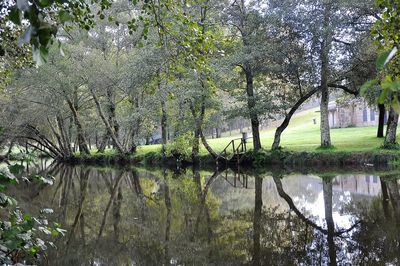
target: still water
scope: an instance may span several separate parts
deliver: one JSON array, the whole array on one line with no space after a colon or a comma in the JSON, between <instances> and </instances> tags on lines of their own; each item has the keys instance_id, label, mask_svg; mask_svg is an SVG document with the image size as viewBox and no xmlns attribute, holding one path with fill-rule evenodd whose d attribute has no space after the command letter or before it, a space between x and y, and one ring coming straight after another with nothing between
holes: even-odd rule
<instances>
[{"instance_id":1,"label":"still water","mask_svg":"<svg viewBox=\"0 0 400 266\"><path fill-rule=\"evenodd\" d=\"M249 171L236 172L232 170L216 171L186 169L178 172L169 169L119 168L84 166L43 164L29 167L28 171L55 176L53 186L43 186L22 184L13 192L23 209L33 214L44 208L52 208L54 212L49 219L59 222L67 231L66 236L55 239L56 249L49 248L48 265L400 265L400 207L399 180L394 172L385 171L343 172L339 174L334 171L305 174L266 170L256 173Z\"/></svg>"}]
</instances>

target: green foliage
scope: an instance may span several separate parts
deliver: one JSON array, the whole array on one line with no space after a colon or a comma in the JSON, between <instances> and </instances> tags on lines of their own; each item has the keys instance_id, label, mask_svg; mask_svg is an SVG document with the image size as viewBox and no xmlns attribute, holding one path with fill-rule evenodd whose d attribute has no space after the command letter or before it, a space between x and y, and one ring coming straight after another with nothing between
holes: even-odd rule
<instances>
[{"instance_id":1,"label":"green foliage","mask_svg":"<svg viewBox=\"0 0 400 266\"><path fill-rule=\"evenodd\" d=\"M28 25L19 39L19 43L29 43L32 47L32 55L37 64L40 64L47 61L50 45L53 44L60 27L68 31L75 25L82 29L89 30L93 28L96 24L95 16L97 15L101 21L106 18L106 11L115 3L110 0L93 0L90 2L83 0L47 0L30 2L27 0L19 0L14 3L11 2L4 6L8 18L4 21L9 21L17 25L22 25L24 20ZM182 58L186 58L186 62L192 65L193 68L207 70L207 56L208 52L213 50L212 45L213 36L210 34L203 34L202 27L193 17L188 15L186 11L187 6L198 4L205 5L203 1L190 1L184 4L169 0L163 0L161 1L131 1L133 8L137 10L138 14L130 19L127 23L129 34L139 31L142 38L147 41L151 25L158 28L160 40L160 46L165 44L166 36L171 36L174 41L183 48L179 54ZM107 17L109 22L114 21L114 19L111 15ZM120 22L116 21L114 23L118 26Z\"/></svg>"},{"instance_id":2,"label":"green foliage","mask_svg":"<svg viewBox=\"0 0 400 266\"><path fill-rule=\"evenodd\" d=\"M398 150L400 149L400 145L397 143L385 143L384 144L383 143L381 147L382 149L391 150Z\"/></svg>"},{"instance_id":3,"label":"green foliage","mask_svg":"<svg viewBox=\"0 0 400 266\"><path fill-rule=\"evenodd\" d=\"M190 160L191 156L191 149L193 141L193 137L191 133L186 133L179 136L165 146L165 155L168 157L174 157L179 160Z\"/></svg>"},{"instance_id":4,"label":"green foliage","mask_svg":"<svg viewBox=\"0 0 400 266\"><path fill-rule=\"evenodd\" d=\"M18 206L17 200L3 193L9 185L14 185L18 183L18 179L14 174L20 174L24 168L22 165L12 165L7 168L6 167L0 168L0 205L8 214L0 220L0 264L13 264L20 261L31 261L35 258L39 258L46 253L48 246L54 246L53 242L42 240L40 235L56 236L60 234L64 234L65 230L61 229L58 223L49 224L46 216L54 211L50 209L43 209L38 217L34 217L23 213ZM52 184L47 177L35 176L31 180L36 179L46 184ZM24 179L29 181L27 178Z\"/></svg>"},{"instance_id":5,"label":"green foliage","mask_svg":"<svg viewBox=\"0 0 400 266\"><path fill-rule=\"evenodd\" d=\"M331 145L327 146L322 146L317 148L317 150L324 151L332 151L336 149L335 146Z\"/></svg>"},{"instance_id":6,"label":"green foliage","mask_svg":"<svg viewBox=\"0 0 400 266\"><path fill-rule=\"evenodd\" d=\"M375 24L371 29L372 35L380 46L382 51L379 55L376 61L376 67L379 72L378 75L378 82L375 80L366 82L362 87L362 92L364 93L373 86L378 84L381 86L382 90L378 100L381 104L388 100L390 105L394 108L396 112L400 113L400 106L398 100L398 92L400 89L400 59L398 51L400 38L400 1L382 0L376 0L377 6L382 10L381 18L377 20Z\"/></svg>"}]
</instances>

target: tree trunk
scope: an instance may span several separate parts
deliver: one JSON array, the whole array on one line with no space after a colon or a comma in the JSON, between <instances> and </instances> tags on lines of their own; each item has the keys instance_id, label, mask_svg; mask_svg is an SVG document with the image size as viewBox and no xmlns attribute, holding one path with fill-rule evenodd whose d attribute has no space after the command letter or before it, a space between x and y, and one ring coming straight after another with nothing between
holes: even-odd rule
<instances>
[{"instance_id":1,"label":"tree trunk","mask_svg":"<svg viewBox=\"0 0 400 266\"><path fill-rule=\"evenodd\" d=\"M170 263L170 256L169 251L170 239L172 216L172 207L170 193L168 182L167 170L164 170L164 175L163 173L164 179L164 200L166 211L166 219L165 234L164 253L164 257L165 265L171 264Z\"/></svg>"},{"instance_id":2,"label":"tree trunk","mask_svg":"<svg viewBox=\"0 0 400 266\"><path fill-rule=\"evenodd\" d=\"M379 138L383 138L384 136L384 131L385 115L386 109L384 104L378 104L379 116L378 122L377 137Z\"/></svg>"},{"instance_id":3,"label":"tree trunk","mask_svg":"<svg viewBox=\"0 0 400 266\"><path fill-rule=\"evenodd\" d=\"M254 93L253 76L251 68L248 64L244 69L245 70L246 80L246 84L247 102L250 115L251 124L253 140L253 147L254 151L259 151L257 150L261 149L261 144L259 130L259 120L258 115L255 109L256 103L255 96L254 98Z\"/></svg>"},{"instance_id":4,"label":"tree trunk","mask_svg":"<svg viewBox=\"0 0 400 266\"><path fill-rule=\"evenodd\" d=\"M390 108L388 120L387 125L386 135L384 143L384 147L390 148L397 143L396 142L396 138L397 126L399 118L399 114L392 108Z\"/></svg>"},{"instance_id":5,"label":"tree trunk","mask_svg":"<svg viewBox=\"0 0 400 266\"><path fill-rule=\"evenodd\" d=\"M95 102L97 109L98 112L105 125L108 132L108 133L113 141L115 147L119 153L124 154L125 152L125 150L119 142L119 141L116 135L115 134L114 130L109 123L109 122L105 116L100 104L99 100L98 100L97 96L92 88L90 88L90 89L93 99Z\"/></svg>"},{"instance_id":6,"label":"tree trunk","mask_svg":"<svg viewBox=\"0 0 400 266\"><path fill-rule=\"evenodd\" d=\"M116 137L118 140L119 134L119 127L120 129L118 122L116 118L116 111L115 96L113 90L110 88L108 88L107 91L107 98L108 102L107 106L108 118L110 125L113 129Z\"/></svg>"},{"instance_id":7,"label":"tree trunk","mask_svg":"<svg viewBox=\"0 0 400 266\"><path fill-rule=\"evenodd\" d=\"M389 201L389 195L387 186L386 181L384 178L380 177L381 188L382 200L382 206L384 215L387 220L390 220Z\"/></svg>"},{"instance_id":8,"label":"tree trunk","mask_svg":"<svg viewBox=\"0 0 400 266\"><path fill-rule=\"evenodd\" d=\"M285 118L279 127L276 129L273 143L271 149L274 150L278 149L280 145L281 135L285 129L286 129L289 124L291 118L298 108L308 99L320 89L320 87L317 87L312 90L298 100L293 106L290 110L285 116Z\"/></svg>"},{"instance_id":9,"label":"tree trunk","mask_svg":"<svg viewBox=\"0 0 400 266\"><path fill-rule=\"evenodd\" d=\"M48 118L47 119L51 132L53 133L57 141L59 147L60 153L63 157L68 157L71 155L68 153L67 146L66 148L62 139L61 135L56 129L53 125L53 121Z\"/></svg>"},{"instance_id":10,"label":"tree trunk","mask_svg":"<svg viewBox=\"0 0 400 266\"><path fill-rule=\"evenodd\" d=\"M78 143L79 149L81 153L89 155L90 153L85 136L84 137L84 132L82 124L81 124L79 115L74 105L71 100L67 97L66 96L66 100L71 111L74 119L73 118L76 127L77 129L77 133Z\"/></svg>"},{"instance_id":11,"label":"tree trunk","mask_svg":"<svg viewBox=\"0 0 400 266\"><path fill-rule=\"evenodd\" d=\"M200 133L203 146L207 149L208 152L212 155L214 159L218 158L219 156L211 147L208 143L205 136L204 135L202 131L200 132L202 133Z\"/></svg>"},{"instance_id":12,"label":"tree trunk","mask_svg":"<svg viewBox=\"0 0 400 266\"><path fill-rule=\"evenodd\" d=\"M197 115L195 106L191 101L190 106L190 107L194 121L195 128L194 133L194 137L192 149L192 156L191 154L193 164L198 166L199 162L199 158L198 158L200 146L200 142L199 142L202 132L202 128L204 120L205 108L205 99L206 98L202 97L201 102L200 111L199 115Z\"/></svg>"},{"instance_id":13,"label":"tree trunk","mask_svg":"<svg viewBox=\"0 0 400 266\"><path fill-rule=\"evenodd\" d=\"M103 135L99 146L98 148L98 152L101 153L103 153L105 151L107 144L109 140L109 135L107 130Z\"/></svg>"},{"instance_id":14,"label":"tree trunk","mask_svg":"<svg viewBox=\"0 0 400 266\"><path fill-rule=\"evenodd\" d=\"M400 223L400 198L399 187L397 181L398 180L391 178L393 179L391 179L387 181L387 185L393 210L394 212L395 219L397 224Z\"/></svg>"},{"instance_id":15,"label":"tree trunk","mask_svg":"<svg viewBox=\"0 0 400 266\"><path fill-rule=\"evenodd\" d=\"M162 144L162 152L164 155L165 151L165 146L167 143L167 115L165 103L163 100L161 103L162 116L161 119L161 126Z\"/></svg>"},{"instance_id":16,"label":"tree trunk","mask_svg":"<svg viewBox=\"0 0 400 266\"><path fill-rule=\"evenodd\" d=\"M329 125L329 111L328 113L329 95L328 81L329 71L329 55L332 39L332 32L330 28L331 3L326 3L325 5L323 26L324 30L323 40L322 44L320 57L321 63L321 102L320 106L321 118L320 126L321 140L321 147L327 147L331 146L330 130Z\"/></svg>"},{"instance_id":17,"label":"tree trunk","mask_svg":"<svg viewBox=\"0 0 400 266\"><path fill-rule=\"evenodd\" d=\"M200 146L199 139L201 135L201 127L200 123L196 123L195 127L193 143L192 148L192 153L191 155L193 164L196 165L200 164L199 163L199 150Z\"/></svg>"},{"instance_id":18,"label":"tree trunk","mask_svg":"<svg viewBox=\"0 0 400 266\"><path fill-rule=\"evenodd\" d=\"M325 214L325 218L327 225L327 229L328 251L330 260L330 264L328 265L333 265L331 266L337 265L336 256L336 249L334 241L334 233L335 228L334 223L332 212L332 181L329 177L324 180L323 181L323 194L324 200Z\"/></svg>"},{"instance_id":19,"label":"tree trunk","mask_svg":"<svg viewBox=\"0 0 400 266\"><path fill-rule=\"evenodd\" d=\"M57 122L57 125L59 129L62 141L64 143L64 147L66 150L67 156L71 156L72 154L72 149L71 145L70 140L68 137L67 133L65 129L64 122L61 116L58 115L56 118Z\"/></svg>"},{"instance_id":20,"label":"tree trunk","mask_svg":"<svg viewBox=\"0 0 400 266\"><path fill-rule=\"evenodd\" d=\"M262 187L263 179L260 177L256 176L255 179L255 203L253 221L253 255L252 262L253 260L253 265L261 265L261 239L262 223L261 219L262 217L262 204L263 206L262 197Z\"/></svg>"},{"instance_id":21,"label":"tree trunk","mask_svg":"<svg viewBox=\"0 0 400 266\"><path fill-rule=\"evenodd\" d=\"M13 146L14 148L14 143L15 143L14 139L11 139L8 149L5 155L5 159L6 157L7 159L12 152Z\"/></svg>"}]
</instances>

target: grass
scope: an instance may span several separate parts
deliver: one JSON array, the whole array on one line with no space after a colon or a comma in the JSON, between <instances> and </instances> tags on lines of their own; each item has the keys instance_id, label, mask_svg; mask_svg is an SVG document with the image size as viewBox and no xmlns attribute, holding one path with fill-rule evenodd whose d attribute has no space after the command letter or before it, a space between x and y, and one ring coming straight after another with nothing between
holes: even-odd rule
<instances>
[{"instance_id":1,"label":"grass","mask_svg":"<svg viewBox=\"0 0 400 266\"><path fill-rule=\"evenodd\" d=\"M318 108L314 108L297 113L294 115L288 127L283 133L281 137L281 146L286 150L299 152L303 151L308 152L326 152L322 149L318 149L320 144L319 117ZM325 151L340 151L355 152L378 151L382 143L383 139L376 138L376 127L354 127L352 128L335 128L331 129L331 137L334 148ZM241 138L240 134L237 133L232 135L216 139L207 139L210 146L217 152L222 151L231 140L237 138ZM280 123L276 122L274 127L261 131L261 138L262 146L266 149L270 149L272 144L276 126ZM149 145L147 146L142 146L138 148L138 154L142 154L150 152L156 152L161 149L161 145ZM205 154L208 152L203 147L200 153ZM313 123L314 117L318 123ZM248 147L252 147L250 142Z\"/></svg>"}]
</instances>

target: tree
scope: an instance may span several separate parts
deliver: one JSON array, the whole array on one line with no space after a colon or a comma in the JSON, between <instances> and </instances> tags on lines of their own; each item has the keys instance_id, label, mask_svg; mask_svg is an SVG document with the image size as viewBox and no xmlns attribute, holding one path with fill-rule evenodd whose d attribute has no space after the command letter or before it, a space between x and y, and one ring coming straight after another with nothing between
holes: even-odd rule
<instances>
[{"instance_id":1,"label":"tree","mask_svg":"<svg viewBox=\"0 0 400 266\"><path fill-rule=\"evenodd\" d=\"M225 17L223 23L229 26L232 33L236 38L237 44L232 53L230 59L233 66L240 68L243 76L246 95L248 114L251 122L254 151L258 151L261 147L261 143L259 129L260 124L259 113L257 109L257 98L255 86L255 78L263 74L268 67L268 62L264 60L265 55L268 51L268 41L270 37L268 33L268 29L263 22L261 14L260 6L258 6L256 1L247 2L242 0L240 1L233 1L225 11Z\"/></svg>"},{"instance_id":2,"label":"tree","mask_svg":"<svg viewBox=\"0 0 400 266\"><path fill-rule=\"evenodd\" d=\"M399 1L392 1L378 0L377 3L382 12L381 16L377 20L372 30L372 34L385 52L380 55L377 60L377 67L380 71L379 76L380 80L376 79L366 84L365 89L367 89L378 83L379 83L383 90L380 99L380 105L387 99L390 103L390 108L388 120L388 123L384 145L382 146L390 148L396 144L396 133L400 110L399 97L397 92L400 87L400 72L399 68L400 64L400 57L398 52L397 52L400 47L399 40L400 20L398 14L400 11L400 5Z\"/></svg>"},{"instance_id":3,"label":"tree","mask_svg":"<svg viewBox=\"0 0 400 266\"><path fill-rule=\"evenodd\" d=\"M342 62L347 60L350 52L356 41L347 41L348 39L355 40L358 35L368 30L370 22L369 15L372 14L373 6L369 0L362 3L355 1L323 1L315 0L304 3L303 2L283 1L271 1L271 7L283 10L281 18L289 24L306 44L308 61L312 70L308 78L310 82L320 87L321 93L321 102L320 106L321 120L320 128L321 132L321 147L329 147L331 144L328 113L329 93L329 88L337 88L349 90L346 85L347 80L346 76L341 76L339 70L343 68Z\"/></svg>"}]
</instances>

